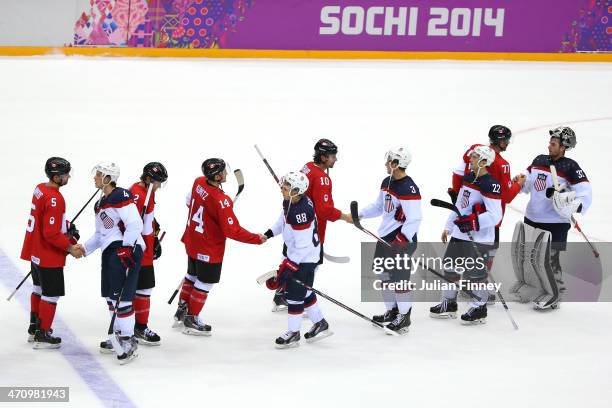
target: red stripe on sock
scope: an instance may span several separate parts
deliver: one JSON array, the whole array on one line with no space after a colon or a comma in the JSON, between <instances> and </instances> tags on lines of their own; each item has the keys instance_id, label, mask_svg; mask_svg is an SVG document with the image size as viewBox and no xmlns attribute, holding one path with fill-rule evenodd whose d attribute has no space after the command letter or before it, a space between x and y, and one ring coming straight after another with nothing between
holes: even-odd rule
<instances>
[{"instance_id":1,"label":"red stripe on sock","mask_svg":"<svg viewBox=\"0 0 612 408\"><path fill-rule=\"evenodd\" d=\"M139 296L137 294L134 298L132 305L136 315L136 322L139 324L147 325L148 323L150 307L150 297Z\"/></svg>"},{"instance_id":2,"label":"red stripe on sock","mask_svg":"<svg viewBox=\"0 0 612 408\"><path fill-rule=\"evenodd\" d=\"M207 292L194 288L195 289L191 292L191 296L189 300L188 309L188 315L199 315L206 301L208 294Z\"/></svg>"},{"instance_id":3,"label":"red stripe on sock","mask_svg":"<svg viewBox=\"0 0 612 408\"><path fill-rule=\"evenodd\" d=\"M193 291L194 286L193 282L189 281L188 279L184 279L179 298L181 302L189 302L191 295L192 289Z\"/></svg>"}]
</instances>

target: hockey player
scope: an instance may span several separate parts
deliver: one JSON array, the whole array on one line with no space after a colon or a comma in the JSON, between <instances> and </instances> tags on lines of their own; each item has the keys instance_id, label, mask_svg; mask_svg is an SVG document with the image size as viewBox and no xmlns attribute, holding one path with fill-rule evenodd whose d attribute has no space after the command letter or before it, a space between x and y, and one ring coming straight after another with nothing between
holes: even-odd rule
<instances>
[{"instance_id":1,"label":"hockey player","mask_svg":"<svg viewBox=\"0 0 612 408\"><path fill-rule=\"evenodd\" d=\"M152 186L150 198L146 209L147 213L143 217L143 237L146 247L141 264L136 291L133 302L136 323L134 333L140 344L153 345L160 345L160 336L148 327L148 322L150 306L150 297L155 284L155 277L153 261L161 256L161 245L158 238L159 226L154 216L155 202L155 192L167 181L168 175L166 168L160 162L150 162L144 166L140 181L132 185L130 191L140 215L144 208L144 203L149 187Z\"/></svg>"},{"instance_id":2,"label":"hockey player","mask_svg":"<svg viewBox=\"0 0 612 408\"><path fill-rule=\"evenodd\" d=\"M225 162L218 158L211 158L204 161L202 165L203 176L196 178L187 199L189 213L186 228L182 238L188 257L188 266L181 290L179 304L174 317L176 328L182 322L184 326L183 334L203 336L211 336L211 326L202 322L199 315L213 286L220 281L222 263L224 256L226 239L230 238L241 242L260 245L268 239L265 235L252 233L241 227L237 218L233 211L233 201L221 190L221 184L226 181L227 171Z\"/></svg>"},{"instance_id":3,"label":"hockey player","mask_svg":"<svg viewBox=\"0 0 612 408\"><path fill-rule=\"evenodd\" d=\"M312 287L315 271L320 261L320 242L318 234L318 225L313 202L309 197L305 196L309 183L308 178L301 172L291 172L281 178L280 183L283 199L283 209L278 220L272 228L266 232L266 236L270 237L282 234L286 249L286 257L279 266L276 277L271 278L266 281L266 286L272 290L285 290L288 304L288 330L275 341L277 348L290 348L299 346L302 315L305 309L313 324L312 328L304 336L307 342L313 342L332 335L328 323L323 317L317 301L316 295L294 280L295 278Z\"/></svg>"},{"instance_id":4,"label":"hockey player","mask_svg":"<svg viewBox=\"0 0 612 408\"><path fill-rule=\"evenodd\" d=\"M120 175L120 168L114 163L100 163L93 168L95 186L102 190L102 196L95 206L96 231L84 245L86 256L90 255L100 247L102 251L101 282L101 294L105 299L112 316L116 302L120 299L114 324L114 331L122 350L113 350L111 339L100 343L100 352L116 351L120 363L124 364L136 357L137 341L134 335L135 318L132 304L138 281L141 260L146 246L142 237L143 223L131 193L125 189L117 187L116 183Z\"/></svg>"},{"instance_id":5,"label":"hockey player","mask_svg":"<svg viewBox=\"0 0 612 408\"><path fill-rule=\"evenodd\" d=\"M382 215L382 221L378 231L379 236L385 241L391 244L391 249L378 241L374 257L395 258L396 255L406 254L410 255L416 250L417 234L422 217L421 210L421 198L419 189L410 176L406 175L406 169L412 159L408 148L398 147L387 152L385 158L385 164L388 176L382 181L379 194L375 202L363 208L359 214L359 218L370 218ZM401 334L406 333L411 323L410 318L412 307L411 296L408 291L400 290L395 291L385 290L383 296L387 310L384 314L374 316L373 320L380 323L388 323L387 328ZM402 280L409 281L411 271L407 269L397 270L384 271L384 280L397 283Z\"/></svg>"},{"instance_id":6,"label":"hockey player","mask_svg":"<svg viewBox=\"0 0 612 408\"><path fill-rule=\"evenodd\" d=\"M460 278L465 282L472 283L487 282L487 268L485 263L495 240L495 228L502 219L502 211L501 184L487 171L495 159L495 152L488 146L476 146L469 154L471 171L463 177L463 182L458 194L457 207L462 215L458 218L454 212L449 216L445 229L442 234L442 241L446 243L450 234L451 239L443 259L473 259L472 266L460 269L456 266L458 262L454 262L455 268L444 271L449 280L457 282ZM472 290L478 299L471 299L469 304L470 309L460 317L463 324L484 323L487 316L487 310L488 290ZM436 318L456 318L457 306L456 298L458 290L444 290L441 304L430 308L430 316Z\"/></svg>"},{"instance_id":7,"label":"hockey player","mask_svg":"<svg viewBox=\"0 0 612 408\"><path fill-rule=\"evenodd\" d=\"M305 194L311 199L314 205L319 227L319 234L321 246L321 256L319 263L323 263L323 254L327 221L334 222L340 219L347 222L351 222L351 218L350 214L343 213L338 209L334 207L334 203L332 195L332 181L328 173L329 169L333 168L337 160L338 147L331 140L325 139L320 139L314 147L313 161L306 163L301 171L308 177L309 183L308 189ZM273 311L277 311L284 310L287 305L286 299L282 293L276 292L273 301L274 302Z\"/></svg>"},{"instance_id":8,"label":"hockey player","mask_svg":"<svg viewBox=\"0 0 612 408\"><path fill-rule=\"evenodd\" d=\"M34 342L33 349L54 348L59 348L61 344L61 338L53 335L52 326L59 298L65 294L63 269L67 253L79 259L83 254L82 249L76 242L78 238L78 232L73 224L67 222L65 214L65 200L59 189L68 183L70 178L71 166L67 160L59 157L50 157L45 164L45 172L48 178L48 182L38 184L35 188L32 199L30 213L21 254L21 258L30 262L33 282L33 290L31 294L31 309L28 342Z\"/></svg>"},{"instance_id":9,"label":"hockey player","mask_svg":"<svg viewBox=\"0 0 612 408\"><path fill-rule=\"evenodd\" d=\"M561 126L549 131L548 155L538 155L527 169L527 181L521 191L530 195L524 219L526 225L539 230L548 231L550 235L550 260L545 260L542 264L545 268L550 267L552 274L543 273L541 279L548 281L549 288L544 295L532 300L536 308L541 309L558 308L561 294L564 290L560 260L560 252L566 249L567 236L571 225L571 219L574 213L585 214L592 202L592 190L591 185L586 175L577 162L565 156L566 151L576 147L576 135L570 127ZM561 191L555 191L550 168L551 164L556 169L559 181L562 186Z\"/></svg>"},{"instance_id":10,"label":"hockey player","mask_svg":"<svg viewBox=\"0 0 612 408\"><path fill-rule=\"evenodd\" d=\"M495 153L495 158L488 171L495 179L499 181L501 188L502 210L502 220L506 205L510 203L517 196L525 182L525 176L521 174L511 180L510 164L501 156L501 152L506 152L511 140L512 134L508 127L501 125L494 125L489 130L488 134L489 142L489 146ZM469 161L469 153L477 146L482 146L479 144L474 144L464 153L462 162L453 170L452 181L452 187L448 189L448 193L451 197L453 204L456 204L458 192L462 185L464 175L470 172ZM495 252L499 245L499 231L502 221L495 228L495 239L494 249L489 252L487 269L491 272ZM490 294L490 300L495 300L495 294Z\"/></svg>"}]
</instances>

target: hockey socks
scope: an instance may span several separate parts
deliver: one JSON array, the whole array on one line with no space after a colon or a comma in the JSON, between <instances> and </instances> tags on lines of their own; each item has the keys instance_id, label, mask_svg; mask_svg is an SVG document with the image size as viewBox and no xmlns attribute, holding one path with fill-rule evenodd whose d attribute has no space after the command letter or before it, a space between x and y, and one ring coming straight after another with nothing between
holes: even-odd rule
<instances>
[{"instance_id":1,"label":"hockey socks","mask_svg":"<svg viewBox=\"0 0 612 408\"><path fill-rule=\"evenodd\" d=\"M179 298L179 302L182 303L188 303L190 299L192 291L194 287L194 282L193 282L186 277L183 280L183 282L180 293Z\"/></svg>"},{"instance_id":2,"label":"hockey socks","mask_svg":"<svg viewBox=\"0 0 612 408\"><path fill-rule=\"evenodd\" d=\"M411 294L408 292L396 292L395 295L397 305L399 313L403 315L407 314L411 308L412 307Z\"/></svg>"},{"instance_id":3,"label":"hockey socks","mask_svg":"<svg viewBox=\"0 0 612 408\"><path fill-rule=\"evenodd\" d=\"M314 293L309 291L310 292L307 296L304 302L304 307L307 314L312 323L317 323L319 322L324 318L318 304L316 296Z\"/></svg>"},{"instance_id":4,"label":"hockey socks","mask_svg":"<svg viewBox=\"0 0 612 408\"><path fill-rule=\"evenodd\" d=\"M46 332L50 330L55 315L57 304L59 297L49 297L43 296L39 304L39 309L40 329Z\"/></svg>"},{"instance_id":5,"label":"hockey socks","mask_svg":"<svg viewBox=\"0 0 612 408\"><path fill-rule=\"evenodd\" d=\"M31 310L31 316L30 323L36 323L36 319L38 318L40 299L41 301L40 287L35 286L30 298Z\"/></svg>"},{"instance_id":6,"label":"hockey socks","mask_svg":"<svg viewBox=\"0 0 612 408\"><path fill-rule=\"evenodd\" d=\"M188 301L188 310L187 314L193 316L199 315L205 304L209 293L213 286L213 284L204 283L199 280L197 280L193 286L190 297Z\"/></svg>"},{"instance_id":7,"label":"hockey socks","mask_svg":"<svg viewBox=\"0 0 612 408\"><path fill-rule=\"evenodd\" d=\"M130 337L134 335L135 314L132 306L132 302L128 302L120 301L119 306L114 324L114 331L118 333L122 336L128 336Z\"/></svg>"},{"instance_id":8,"label":"hockey socks","mask_svg":"<svg viewBox=\"0 0 612 408\"><path fill-rule=\"evenodd\" d=\"M292 332L299 332L301 328L302 319L302 315L304 311L304 301L294 301L288 299L288 330Z\"/></svg>"},{"instance_id":9,"label":"hockey socks","mask_svg":"<svg viewBox=\"0 0 612 408\"><path fill-rule=\"evenodd\" d=\"M135 315L135 319L138 326L143 327L147 327L149 318L150 308L150 299L151 289L145 289L143 290L137 290L132 304L134 309Z\"/></svg>"}]
</instances>

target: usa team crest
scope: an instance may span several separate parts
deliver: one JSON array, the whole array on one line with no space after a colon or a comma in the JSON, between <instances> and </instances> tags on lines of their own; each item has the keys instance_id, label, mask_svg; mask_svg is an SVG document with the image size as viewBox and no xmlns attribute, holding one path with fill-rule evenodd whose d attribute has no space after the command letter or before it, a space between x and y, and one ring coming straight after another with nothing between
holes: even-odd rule
<instances>
[{"instance_id":1,"label":"usa team crest","mask_svg":"<svg viewBox=\"0 0 612 408\"><path fill-rule=\"evenodd\" d=\"M536 191L541 191L545 189L546 185L547 175L543 173L539 173L541 174L538 174L537 178L534 182L534 187Z\"/></svg>"},{"instance_id":2,"label":"usa team crest","mask_svg":"<svg viewBox=\"0 0 612 408\"><path fill-rule=\"evenodd\" d=\"M468 207L469 203L469 199L471 192L464 189L461 201L461 207L464 208Z\"/></svg>"}]
</instances>

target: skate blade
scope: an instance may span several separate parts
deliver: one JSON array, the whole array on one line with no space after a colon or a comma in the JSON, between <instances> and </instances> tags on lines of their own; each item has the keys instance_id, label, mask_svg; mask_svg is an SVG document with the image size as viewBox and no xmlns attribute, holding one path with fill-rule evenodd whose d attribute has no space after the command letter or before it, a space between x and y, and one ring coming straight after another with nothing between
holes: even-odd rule
<instances>
[{"instance_id":1,"label":"skate blade","mask_svg":"<svg viewBox=\"0 0 612 408\"><path fill-rule=\"evenodd\" d=\"M310 343L314 343L324 339L333 335L335 333L328 329L322 332L321 332L314 337L307 339L305 339L306 342L310 344Z\"/></svg>"},{"instance_id":2,"label":"skate blade","mask_svg":"<svg viewBox=\"0 0 612 408\"><path fill-rule=\"evenodd\" d=\"M430 312L430 317L437 319L456 319L457 317L457 313L455 312L448 312L439 314L433 313Z\"/></svg>"},{"instance_id":3,"label":"skate blade","mask_svg":"<svg viewBox=\"0 0 612 408\"><path fill-rule=\"evenodd\" d=\"M34 341L33 348L34 349L40 350L45 349L58 349L61 347L61 343L57 344L53 344L37 342Z\"/></svg>"},{"instance_id":4,"label":"skate blade","mask_svg":"<svg viewBox=\"0 0 612 408\"><path fill-rule=\"evenodd\" d=\"M199 336L206 337L211 336L211 331L201 331L194 329L189 328L185 328L182 332L183 334L188 335Z\"/></svg>"},{"instance_id":5,"label":"skate blade","mask_svg":"<svg viewBox=\"0 0 612 408\"><path fill-rule=\"evenodd\" d=\"M119 364L121 365L125 365L129 363L135 359L140 355L135 351L132 355L123 359L119 359Z\"/></svg>"},{"instance_id":6,"label":"skate blade","mask_svg":"<svg viewBox=\"0 0 612 408\"><path fill-rule=\"evenodd\" d=\"M34 341L34 335L28 335L27 342L28 343L33 343Z\"/></svg>"},{"instance_id":7,"label":"skate blade","mask_svg":"<svg viewBox=\"0 0 612 408\"><path fill-rule=\"evenodd\" d=\"M161 345L161 341L153 342L141 338L137 338L137 341L139 345L152 346L159 346Z\"/></svg>"},{"instance_id":8,"label":"skate blade","mask_svg":"<svg viewBox=\"0 0 612 408\"><path fill-rule=\"evenodd\" d=\"M546 306L545 304L535 303L533 305L533 309L536 310L540 311L555 310L560 308L560 304L559 303Z\"/></svg>"},{"instance_id":9,"label":"skate blade","mask_svg":"<svg viewBox=\"0 0 612 408\"><path fill-rule=\"evenodd\" d=\"M174 320L172 326L172 328L178 328L183 326L183 322L182 321Z\"/></svg>"},{"instance_id":10,"label":"skate blade","mask_svg":"<svg viewBox=\"0 0 612 408\"><path fill-rule=\"evenodd\" d=\"M99 348L100 355L101 354L107 354L105 355L115 354L114 350L112 349L107 349Z\"/></svg>"},{"instance_id":11,"label":"skate blade","mask_svg":"<svg viewBox=\"0 0 612 408\"><path fill-rule=\"evenodd\" d=\"M403 335L408 333L409 332L409 328L407 327L405 328L403 328L396 331L389 329L385 330L385 333L389 335L392 335L393 332L396 336L399 335Z\"/></svg>"},{"instance_id":12,"label":"skate blade","mask_svg":"<svg viewBox=\"0 0 612 408\"><path fill-rule=\"evenodd\" d=\"M291 343L282 345L280 344L275 344L275 348L278 349L286 349L295 348L299 347L299 342L295 342Z\"/></svg>"},{"instance_id":13,"label":"skate blade","mask_svg":"<svg viewBox=\"0 0 612 408\"><path fill-rule=\"evenodd\" d=\"M466 326L473 325L485 324L486 322L486 318L481 318L483 319L478 319L471 321L461 320L461 324Z\"/></svg>"}]
</instances>

